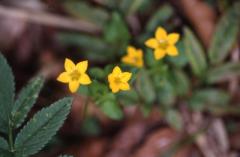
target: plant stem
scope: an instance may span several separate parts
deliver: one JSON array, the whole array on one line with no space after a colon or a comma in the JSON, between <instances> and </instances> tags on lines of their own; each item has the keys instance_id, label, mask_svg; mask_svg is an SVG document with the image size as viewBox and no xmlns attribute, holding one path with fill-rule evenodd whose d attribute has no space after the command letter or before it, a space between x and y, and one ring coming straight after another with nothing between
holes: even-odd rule
<instances>
[{"instance_id":1,"label":"plant stem","mask_svg":"<svg viewBox=\"0 0 240 157\"><path fill-rule=\"evenodd\" d=\"M8 135L9 133L9 141L10 151L13 152L14 152L13 138L13 134L12 129L11 121L9 121L9 126L8 124L9 127L8 129L9 131Z\"/></svg>"}]
</instances>

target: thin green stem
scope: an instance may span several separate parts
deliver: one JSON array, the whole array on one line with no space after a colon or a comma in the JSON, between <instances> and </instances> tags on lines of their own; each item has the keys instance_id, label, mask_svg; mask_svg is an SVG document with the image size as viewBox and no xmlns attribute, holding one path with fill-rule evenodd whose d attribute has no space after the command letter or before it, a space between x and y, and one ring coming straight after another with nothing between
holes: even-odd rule
<instances>
[{"instance_id":1,"label":"thin green stem","mask_svg":"<svg viewBox=\"0 0 240 157\"><path fill-rule=\"evenodd\" d=\"M11 122L10 120L9 123L8 128L9 126L8 131L9 131L8 133L9 137L8 135L9 138L9 142L10 150L12 152L14 152L14 148L13 139L13 132Z\"/></svg>"}]
</instances>

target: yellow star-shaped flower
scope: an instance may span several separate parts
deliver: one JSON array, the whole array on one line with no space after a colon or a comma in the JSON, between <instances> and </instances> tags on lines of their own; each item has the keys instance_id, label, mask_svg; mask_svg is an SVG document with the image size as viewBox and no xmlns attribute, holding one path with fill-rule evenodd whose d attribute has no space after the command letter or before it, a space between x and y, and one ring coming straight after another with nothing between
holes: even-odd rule
<instances>
[{"instance_id":1,"label":"yellow star-shaped flower","mask_svg":"<svg viewBox=\"0 0 240 157\"><path fill-rule=\"evenodd\" d=\"M121 90L129 90L130 88L129 84L128 83L128 82L130 79L132 75L132 73L126 72L122 72L120 68L117 66L113 69L112 74L111 72L108 76L108 79L109 85L113 93L115 93Z\"/></svg>"},{"instance_id":2,"label":"yellow star-shaped flower","mask_svg":"<svg viewBox=\"0 0 240 157\"><path fill-rule=\"evenodd\" d=\"M168 35L165 29L161 27L158 27L155 33L155 38L152 38L148 39L145 43L145 45L153 49L154 49L154 53L155 59L159 60L159 59L163 58L166 54L170 56L176 56L178 55L178 51L175 45L176 43L179 39L179 34L177 33L171 33Z\"/></svg>"},{"instance_id":3,"label":"yellow star-shaped flower","mask_svg":"<svg viewBox=\"0 0 240 157\"><path fill-rule=\"evenodd\" d=\"M141 49L136 49L136 48L132 46L128 46L127 49L127 55L122 58L122 62L125 62L123 63L131 65L141 68L139 67L143 67L143 53Z\"/></svg>"},{"instance_id":4,"label":"yellow star-shaped flower","mask_svg":"<svg viewBox=\"0 0 240 157\"><path fill-rule=\"evenodd\" d=\"M86 72L88 65L88 61L84 61L80 62L75 65L70 59L67 58L66 57L64 66L66 71L61 73L58 77L57 80L63 83L69 83L69 88L72 93L75 93L78 89L80 86L80 84L87 85L91 83L91 81L89 77L86 73Z\"/></svg>"}]
</instances>

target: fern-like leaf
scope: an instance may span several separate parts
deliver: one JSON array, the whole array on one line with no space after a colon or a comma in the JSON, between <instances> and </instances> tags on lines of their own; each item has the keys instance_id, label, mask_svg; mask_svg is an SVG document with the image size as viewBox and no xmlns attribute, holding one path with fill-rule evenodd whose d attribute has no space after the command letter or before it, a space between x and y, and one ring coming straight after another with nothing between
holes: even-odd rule
<instances>
[{"instance_id":1,"label":"fern-like leaf","mask_svg":"<svg viewBox=\"0 0 240 157\"><path fill-rule=\"evenodd\" d=\"M72 99L70 98L65 98L56 102L52 105L49 107L43 109L36 114L26 125L20 132L17 136L16 139L15 144L16 156L29 156L34 154L41 150L56 133L62 125L68 114L70 110Z\"/></svg>"},{"instance_id":2,"label":"fern-like leaf","mask_svg":"<svg viewBox=\"0 0 240 157\"><path fill-rule=\"evenodd\" d=\"M36 100L43 85L43 81L44 82L42 77L38 77L30 81L26 87L22 89L13 107L12 116L11 120L12 118L13 126L16 128L18 128L24 121L28 113L36 101Z\"/></svg>"},{"instance_id":3,"label":"fern-like leaf","mask_svg":"<svg viewBox=\"0 0 240 157\"><path fill-rule=\"evenodd\" d=\"M7 132L8 130L8 124L9 119L13 104L14 98L15 87L13 73L12 75L12 71L6 60L0 52L0 112L1 110L0 119L0 131L3 132Z\"/></svg>"}]
</instances>

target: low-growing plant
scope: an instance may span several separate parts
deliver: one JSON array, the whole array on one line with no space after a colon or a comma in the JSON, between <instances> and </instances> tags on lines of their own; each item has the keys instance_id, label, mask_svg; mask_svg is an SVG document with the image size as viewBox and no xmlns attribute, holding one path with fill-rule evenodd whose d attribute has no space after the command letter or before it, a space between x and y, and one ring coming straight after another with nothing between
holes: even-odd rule
<instances>
[{"instance_id":1,"label":"low-growing plant","mask_svg":"<svg viewBox=\"0 0 240 157\"><path fill-rule=\"evenodd\" d=\"M231 77L239 76L240 68L239 63L228 61L226 60L237 41L237 35L239 32L239 2L234 3L225 13L217 24L217 28L214 33L209 49L205 49L198 38L189 27L185 26L181 38L178 33L171 33L167 36L166 31L158 26L160 24L169 30L173 30L174 26L167 25L167 21L174 15L172 7L169 5L162 6L148 21L143 32L135 36L130 36L130 30L126 21L127 17L137 10L132 8L132 2L128 1L119 1L120 5L106 6L110 8L118 7L118 12L111 12L103 7L96 8L86 2L65 1L64 6L69 13L77 17L85 19L90 22L95 23L94 17L101 17L96 21L100 20L99 27L104 28L102 36L87 35L66 33L59 33L58 38L61 42L67 45L74 45L84 50L82 55L90 60L107 62L106 66L102 68L96 67L89 68L89 75L92 83L87 86L81 85L77 92L89 96L102 111L108 116L114 119L120 119L124 117L123 108L129 105L138 105L146 116L156 105L171 127L181 130L182 122L178 107L181 102L185 102L191 110L206 111L218 114L221 112L228 112L231 107L229 103L231 99L231 95L223 88L217 85L223 81L227 81ZM124 84L115 87L113 73L117 76L121 75L122 71L131 73L131 77L124 81L118 80ZM149 1L140 1L136 7L140 10L144 10L144 4L152 3ZM84 14L82 9L95 11ZM130 5L124 5L125 3Z\"/></svg>"},{"instance_id":2,"label":"low-growing plant","mask_svg":"<svg viewBox=\"0 0 240 157\"><path fill-rule=\"evenodd\" d=\"M35 154L41 150L51 139L56 133L63 124L64 121L69 113L71 106L72 98L64 98L57 101L48 107L43 108L42 110L38 112L29 120L25 123L28 114L31 109L35 103L38 97L40 91L43 85L44 79L40 76L36 77L29 82L28 85L21 90L16 99L15 98L15 88L14 77L11 69L7 63L6 59L0 54L0 96L0 157L27 157L31 155Z\"/></svg>"},{"instance_id":3,"label":"low-growing plant","mask_svg":"<svg viewBox=\"0 0 240 157\"><path fill-rule=\"evenodd\" d=\"M97 36L74 33L60 33L58 36L59 41L68 45L74 44L80 47L85 51L82 56L90 60L89 61L81 61L76 64L70 59L66 59L64 65L65 71L58 76L57 80L68 85L71 92L76 92L82 95L89 97L100 110L110 118L117 120L124 118L123 108L132 105L138 105L146 117L153 109L153 107L157 107L170 125L176 129L181 129L183 124L178 107L182 101L190 109L194 111L207 111L213 114L217 114L227 112L239 113L240 111L230 106L231 96L219 83L240 75L240 63L228 61L228 57L237 40L237 36L239 32L240 15L239 10L239 3L235 3L226 12L217 24L217 28L214 33L213 38L208 49L204 48L198 38L189 27L185 26L180 38L180 33L166 33L175 28L164 24L173 14L172 8L168 5L161 8L150 18L143 33L140 34L136 37L130 35L130 31L125 16L135 12L139 5L138 4L150 3L150 1L139 1L133 5L133 1L123 0L119 6L118 11L111 12L111 6L107 6L108 9L99 8L95 8L86 2L68 1L64 4L66 10L77 17L84 18L102 28L103 34ZM41 76L30 81L29 85L21 91L16 101L14 101L14 81L11 70L3 56L1 54L0 59L0 81L0 105L0 130L1 134L0 143L0 152L9 155L23 157L31 155L36 153L43 148L61 126L69 111L71 102L71 98L65 98L40 111L22 127L28 113L35 102L43 82ZM104 67L93 67L89 68L89 62L94 61L104 62L109 61ZM166 30L158 25L165 26ZM163 12L168 14L161 16ZM87 102L85 108L87 109Z\"/></svg>"}]
</instances>

